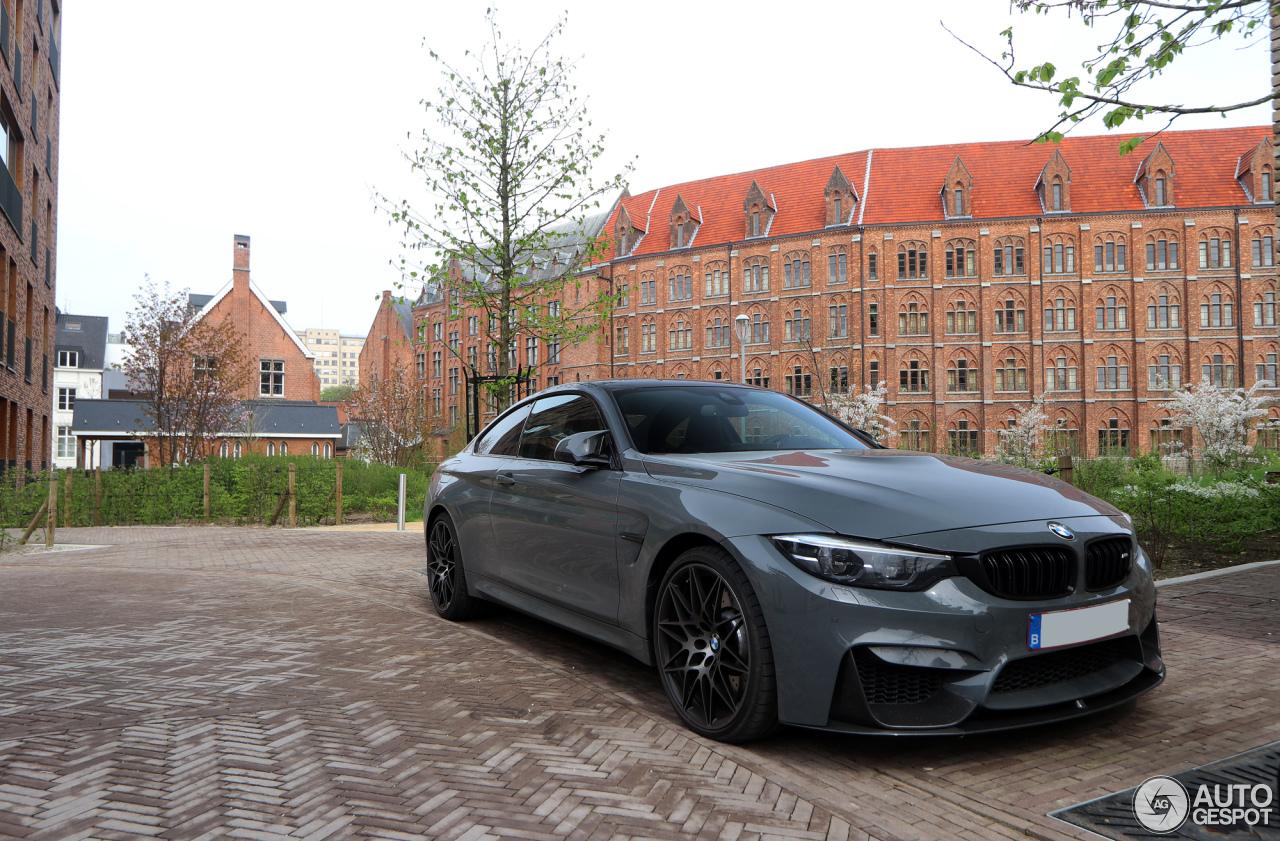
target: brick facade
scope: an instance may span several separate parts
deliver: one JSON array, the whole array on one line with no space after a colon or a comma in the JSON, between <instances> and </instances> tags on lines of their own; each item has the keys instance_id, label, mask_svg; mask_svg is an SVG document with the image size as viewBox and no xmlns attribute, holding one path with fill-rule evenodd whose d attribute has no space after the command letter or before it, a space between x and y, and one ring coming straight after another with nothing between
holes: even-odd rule
<instances>
[{"instance_id":1,"label":"brick facade","mask_svg":"<svg viewBox=\"0 0 1280 841\"><path fill-rule=\"evenodd\" d=\"M390 290L384 290L378 308L359 354L359 382L370 383L370 378L388 371L401 371L416 374L416 357L423 352L422 343L416 339L417 329L413 324L413 310L411 305L399 302Z\"/></svg>"},{"instance_id":2,"label":"brick facade","mask_svg":"<svg viewBox=\"0 0 1280 841\"><path fill-rule=\"evenodd\" d=\"M940 451L991 451L1018 407L1045 393L1063 445L1085 454L1146 449L1178 439L1182 432L1162 429L1167 381L1198 382L1204 372L1220 382L1251 386L1262 376L1272 380L1277 360L1274 150L1267 127L1165 133L1121 159L1118 136L1071 138L1055 147L1012 142L866 151L682 184L623 198L609 224L619 251L582 275L583 295L606 283L628 291L597 344L586 342L564 350L558 367L539 367L539 384L614 376L737 380L741 378L822 404L829 394L885 381L902 445ZM459 364L433 336L439 322L443 341L459 330L463 347L482 340L466 335L467 310L453 316L436 300L417 307L413 317L427 329L408 355L426 359L423 386L449 406L462 407L462 390L449 370ZM742 348L732 325L740 314L749 318L749 342ZM436 371L431 354L442 349L443 364Z\"/></svg>"},{"instance_id":3,"label":"brick facade","mask_svg":"<svg viewBox=\"0 0 1280 841\"><path fill-rule=\"evenodd\" d=\"M60 85L60 5L53 2L20 4L3 29L0 50L5 60L0 66L0 110L8 127L8 168L0 171L0 333L0 465L47 469L52 456L50 376L55 318L55 273Z\"/></svg>"},{"instance_id":4,"label":"brick facade","mask_svg":"<svg viewBox=\"0 0 1280 841\"><path fill-rule=\"evenodd\" d=\"M255 375L243 395L245 399L273 398L316 401L320 399L320 383L314 369L313 357L265 296L250 279L250 237L238 235L233 240L233 280L206 304L203 316L216 324L227 318L245 335L245 348L252 359L257 360Z\"/></svg>"}]
</instances>

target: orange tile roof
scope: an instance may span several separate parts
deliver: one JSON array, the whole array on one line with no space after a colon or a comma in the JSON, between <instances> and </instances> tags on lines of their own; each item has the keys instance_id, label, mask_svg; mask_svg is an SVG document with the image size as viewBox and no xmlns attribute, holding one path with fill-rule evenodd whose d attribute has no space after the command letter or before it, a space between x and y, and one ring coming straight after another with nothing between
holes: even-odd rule
<instances>
[{"instance_id":1,"label":"orange tile roof","mask_svg":"<svg viewBox=\"0 0 1280 841\"><path fill-rule=\"evenodd\" d=\"M678 194L692 210L700 205L704 218L695 238L696 247L742 241L744 224L742 203L754 179L776 201L777 211L769 231L770 238L821 230L826 222L823 189L838 164L862 199L859 211L863 226L945 222L940 192L946 176L958 156L973 177L971 198L973 219L1039 215L1043 213L1034 185L1056 147L1072 172L1071 213L1081 214L1145 210L1134 178L1143 160L1162 142L1175 163L1174 195L1178 207L1234 206L1249 201L1234 177L1238 161L1272 133L1269 126L1165 132L1143 143L1136 152L1120 157L1117 147L1132 135L1106 135L1068 138L1056 145L1009 141L863 151L675 184L622 199L638 228L650 217L649 231L632 254L638 256L670 251L665 221Z\"/></svg>"}]
</instances>

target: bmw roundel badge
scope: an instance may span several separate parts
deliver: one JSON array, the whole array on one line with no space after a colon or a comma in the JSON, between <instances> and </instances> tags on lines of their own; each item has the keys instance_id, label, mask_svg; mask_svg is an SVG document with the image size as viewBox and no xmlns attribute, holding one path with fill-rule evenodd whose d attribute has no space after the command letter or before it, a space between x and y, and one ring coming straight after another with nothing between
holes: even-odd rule
<instances>
[{"instance_id":1,"label":"bmw roundel badge","mask_svg":"<svg viewBox=\"0 0 1280 841\"><path fill-rule=\"evenodd\" d=\"M1075 540L1075 534L1062 524L1055 522L1049 522L1047 525L1048 529L1056 535L1066 540Z\"/></svg>"}]
</instances>

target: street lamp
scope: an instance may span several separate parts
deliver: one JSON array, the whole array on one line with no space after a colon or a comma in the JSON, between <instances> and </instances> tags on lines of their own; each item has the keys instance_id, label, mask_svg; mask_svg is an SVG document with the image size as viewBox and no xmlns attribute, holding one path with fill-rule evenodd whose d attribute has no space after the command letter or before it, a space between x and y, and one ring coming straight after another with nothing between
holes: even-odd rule
<instances>
[{"instance_id":1,"label":"street lamp","mask_svg":"<svg viewBox=\"0 0 1280 841\"><path fill-rule=\"evenodd\" d=\"M746 384L745 365L745 345L748 337L748 333L750 326L750 320L748 316L744 314L739 314L735 320L736 331L739 342L740 370L740 381Z\"/></svg>"}]
</instances>

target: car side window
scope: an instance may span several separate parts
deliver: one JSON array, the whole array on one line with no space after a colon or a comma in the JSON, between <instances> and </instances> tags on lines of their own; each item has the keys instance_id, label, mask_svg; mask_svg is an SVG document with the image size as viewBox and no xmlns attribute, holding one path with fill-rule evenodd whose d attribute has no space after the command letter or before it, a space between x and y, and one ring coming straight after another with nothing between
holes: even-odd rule
<instances>
[{"instance_id":1,"label":"car side window","mask_svg":"<svg viewBox=\"0 0 1280 841\"><path fill-rule=\"evenodd\" d=\"M518 450L521 433L532 404L526 404L506 414L493 424L477 444L474 451L477 454L488 454L500 456L515 456Z\"/></svg>"},{"instance_id":2,"label":"car side window","mask_svg":"<svg viewBox=\"0 0 1280 841\"><path fill-rule=\"evenodd\" d=\"M608 429L595 402L583 395L565 394L539 399L534 403L520 443L519 457L542 460L553 460L556 444L565 437L576 433Z\"/></svg>"}]
</instances>

